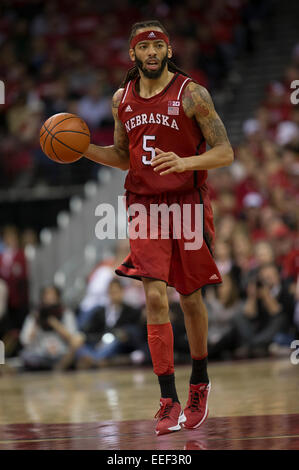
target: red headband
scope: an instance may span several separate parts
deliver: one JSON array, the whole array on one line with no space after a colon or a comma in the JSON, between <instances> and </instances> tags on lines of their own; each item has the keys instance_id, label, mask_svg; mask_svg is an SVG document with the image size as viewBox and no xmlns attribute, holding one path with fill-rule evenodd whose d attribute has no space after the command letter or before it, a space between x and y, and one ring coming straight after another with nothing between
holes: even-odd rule
<instances>
[{"instance_id":1,"label":"red headband","mask_svg":"<svg viewBox=\"0 0 299 470\"><path fill-rule=\"evenodd\" d=\"M169 39L163 32L157 31L148 31L137 34L131 41L130 44L130 48L134 48L138 42L152 40L161 40L165 41L168 46L169 44Z\"/></svg>"}]
</instances>

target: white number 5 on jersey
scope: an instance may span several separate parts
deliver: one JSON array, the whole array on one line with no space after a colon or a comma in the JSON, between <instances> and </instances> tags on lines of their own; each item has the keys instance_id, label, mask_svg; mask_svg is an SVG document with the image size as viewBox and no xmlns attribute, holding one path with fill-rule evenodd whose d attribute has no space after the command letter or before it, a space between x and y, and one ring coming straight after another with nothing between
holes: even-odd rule
<instances>
[{"instance_id":1,"label":"white number 5 on jersey","mask_svg":"<svg viewBox=\"0 0 299 470\"><path fill-rule=\"evenodd\" d=\"M149 156L145 155L142 156L142 160L143 164L148 165L152 164L151 163L152 158L155 156L155 151L154 147L150 146L147 145L148 141L154 141L156 137L154 136L144 135L143 138L143 150L147 152L150 152L150 159Z\"/></svg>"}]
</instances>

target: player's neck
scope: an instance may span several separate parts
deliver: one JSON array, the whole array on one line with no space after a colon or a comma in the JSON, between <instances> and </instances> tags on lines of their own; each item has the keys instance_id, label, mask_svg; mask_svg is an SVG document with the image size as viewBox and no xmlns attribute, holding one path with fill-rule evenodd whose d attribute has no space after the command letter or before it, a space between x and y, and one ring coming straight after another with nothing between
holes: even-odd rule
<instances>
[{"instance_id":1,"label":"player's neck","mask_svg":"<svg viewBox=\"0 0 299 470\"><path fill-rule=\"evenodd\" d=\"M166 66L160 77L156 79L152 79L145 77L141 71L140 74L140 78L138 90L139 94L142 98L150 98L160 93L168 84L172 79L175 73L170 72Z\"/></svg>"}]
</instances>

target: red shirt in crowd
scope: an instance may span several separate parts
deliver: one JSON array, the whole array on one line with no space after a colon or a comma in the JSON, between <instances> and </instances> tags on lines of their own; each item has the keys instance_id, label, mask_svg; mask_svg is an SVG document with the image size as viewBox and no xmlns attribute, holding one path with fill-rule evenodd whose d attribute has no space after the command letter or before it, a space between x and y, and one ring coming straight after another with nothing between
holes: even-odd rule
<instances>
[{"instance_id":1,"label":"red shirt in crowd","mask_svg":"<svg viewBox=\"0 0 299 470\"><path fill-rule=\"evenodd\" d=\"M23 250L15 250L8 248L0 255L0 278L6 282L8 287L8 305L9 309L15 309L24 308L28 303L28 279L26 259Z\"/></svg>"}]
</instances>

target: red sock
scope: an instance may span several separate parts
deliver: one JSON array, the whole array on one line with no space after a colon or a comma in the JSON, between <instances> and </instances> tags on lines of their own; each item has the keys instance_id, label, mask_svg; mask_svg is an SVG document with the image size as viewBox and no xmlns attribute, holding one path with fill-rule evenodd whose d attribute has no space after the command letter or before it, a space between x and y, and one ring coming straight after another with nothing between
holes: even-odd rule
<instances>
[{"instance_id":1,"label":"red sock","mask_svg":"<svg viewBox=\"0 0 299 470\"><path fill-rule=\"evenodd\" d=\"M151 355L154 371L155 374L159 376L164 375L169 375L174 373L174 359L173 342L174 344L172 326L170 322L163 324L147 324L148 338L148 343Z\"/></svg>"}]
</instances>

